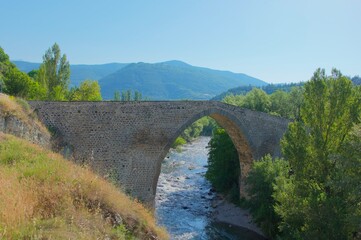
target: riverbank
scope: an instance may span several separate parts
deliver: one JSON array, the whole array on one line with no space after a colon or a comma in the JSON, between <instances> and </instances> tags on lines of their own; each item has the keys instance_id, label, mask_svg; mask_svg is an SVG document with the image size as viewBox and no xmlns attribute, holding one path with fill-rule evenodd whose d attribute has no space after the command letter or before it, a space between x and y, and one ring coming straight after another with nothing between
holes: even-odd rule
<instances>
[{"instance_id":1,"label":"riverbank","mask_svg":"<svg viewBox=\"0 0 361 240\"><path fill-rule=\"evenodd\" d=\"M267 239L265 235L264 235L259 227L252 221L252 217L248 210L240 208L234 204L228 201L220 194L216 194L212 200L212 204L213 210L211 214L212 219L216 222L225 223L230 225L230 227L239 227L244 228L256 233L265 239Z\"/></svg>"}]
</instances>

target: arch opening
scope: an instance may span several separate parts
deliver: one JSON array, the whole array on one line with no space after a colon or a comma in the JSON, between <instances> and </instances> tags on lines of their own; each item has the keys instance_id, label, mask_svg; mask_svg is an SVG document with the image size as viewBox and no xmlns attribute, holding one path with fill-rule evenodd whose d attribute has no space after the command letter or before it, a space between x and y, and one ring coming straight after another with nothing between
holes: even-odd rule
<instances>
[{"instance_id":1,"label":"arch opening","mask_svg":"<svg viewBox=\"0 0 361 240\"><path fill-rule=\"evenodd\" d=\"M239 192L241 197L247 196L245 188L245 179L248 175L249 170L250 171L253 159L252 147L252 143L248 137L248 132L243 128L242 124L235 116L230 113L223 110L215 109L210 109L196 114L187 121L181 124L181 125L168 141L167 145L164 148L157 160L156 167L156 173L153 182L153 188L154 198L156 194L158 181L161 170L162 163L165 158L170 150L174 142L182 133L186 128L190 126L199 119L203 117L208 116L215 120L220 127L224 128L227 133L231 139L237 151L238 155L240 169L239 171L240 173L238 181L239 181Z\"/></svg>"}]
</instances>

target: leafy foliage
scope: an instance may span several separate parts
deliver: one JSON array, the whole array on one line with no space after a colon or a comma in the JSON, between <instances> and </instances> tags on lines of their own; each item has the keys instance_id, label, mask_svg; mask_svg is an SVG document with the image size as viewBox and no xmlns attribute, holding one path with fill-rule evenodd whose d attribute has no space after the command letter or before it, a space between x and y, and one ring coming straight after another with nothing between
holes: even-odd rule
<instances>
[{"instance_id":1,"label":"leafy foliage","mask_svg":"<svg viewBox=\"0 0 361 240\"><path fill-rule=\"evenodd\" d=\"M196 121L193 123L182 132L180 136L177 137L175 141L172 145L173 148L180 146L192 141L200 136L211 136L212 134L213 128L214 130L218 126L216 122L211 118L207 116L202 118L201 118Z\"/></svg>"},{"instance_id":2,"label":"leafy foliage","mask_svg":"<svg viewBox=\"0 0 361 240\"><path fill-rule=\"evenodd\" d=\"M275 213L274 208L275 201L273 196L274 190L274 185L277 177L281 175L286 175L289 173L288 162L282 159L272 159L271 155L267 155L260 160L254 162L251 170L246 180L249 197L247 201L247 206L249 207L254 220L262 229L267 236L274 237L279 233L278 225L281 220L280 216Z\"/></svg>"},{"instance_id":3,"label":"leafy foliage","mask_svg":"<svg viewBox=\"0 0 361 240\"><path fill-rule=\"evenodd\" d=\"M71 89L68 97L70 101L101 101L102 99L100 89L100 87L97 81L87 80L86 80L81 83L79 87L76 87Z\"/></svg>"},{"instance_id":4,"label":"leafy foliage","mask_svg":"<svg viewBox=\"0 0 361 240\"><path fill-rule=\"evenodd\" d=\"M217 191L225 193L229 193L230 192L238 194L237 196L231 196L235 199L239 199L239 181L240 168L237 151L234 147L233 142L224 129L219 128L214 131L213 136L209 144L208 169L206 173L206 178L210 181Z\"/></svg>"},{"instance_id":5,"label":"leafy foliage","mask_svg":"<svg viewBox=\"0 0 361 240\"><path fill-rule=\"evenodd\" d=\"M271 103L268 95L263 91L257 88L255 88L249 92L245 97L243 101L243 107L254 110L264 112L269 112L270 106Z\"/></svg>"},{"instance_id":6,"label":"leafy foliage","mask_svg":"<svg viewBox=\"0 0 361 240\"><path fill-rule=\"evenodd\" d=\"M230 89L225 92L222 93L211 99L213 100L217 100L219 101L230 95L245 95L251 91L255 88L258 88L265 92L269 95L277 91L289 92L294 88L299 88L301 87L305 84L301 82L302 83L295 83L275 84L270 84L262 86L258 86L258 87L250 85L246 86L242 86Z\"/></svg>"},{"instance_id":7,"label":"leafy foliage","mask_svg":"<svg viewBox=\"0 0 361 240\"><path fill-rule=\"evenodd\" d=\"M178 148L176 147L181 146L187 143L187 142L183 137L179 136L179 138L178 136L172 145L172 148Z\"/></svg>"},{"instance_id":8,"label":"leafy foliage","mask_svg":"<svg viewBox=\"0 0 361 240\"><path fill-rule=\"evenodd\" d=\"M117 89L114 93L113 101L138 101L147 100L142 98L142 94L138 91L134 91L134 93L133 95L131 90L122 91L122 93L120 93Z\"/></svg>"},{"instance_id":9,"label":"leafy foliage","mask_svg":"<svg viewBox=\"0 0 361 240\"><path fill-rule=\"evenodd\" d=\"M357 75L358 76L353 76L355 77L351 78L352 82L356 85L361 85L361 78Z\"/></svg>"},{"instance_id":10,"label":"leafy foliage","mask_svg":"<svg viewBox=\"0 0 361 240\"><path fill-rule=\"evenodd\" d=\"M0 46L0 91L8 94L24 98L31 99L43 99L45 92L37 82L36 82L26 74L17 69L15 65L10 62L8 55L7 55Z\"/></svg>"},{"instance_id":11,"label":"leafy foliage","mask_svg":"<svg viewBox=\"0 0 361 240\"><path fill-rule=\"evenodd\" d=\"M38 69L33 69L27 74L24 73L17 69L15 65L9 61L9 57L5 53L1 47L0 50L0 91L29 100L52 100L91 101L98 101L102 100L99 84L95 81L87 80L81 83L79 87L74 87L69 91L70 66L65 54L61 55L60 48L56 43L48 49L43 57L43 62ZM142 98L138 93L137 98Z\"/></svg>"},{"instance_id":12,"label":"leafy foliage","mask_svg":"<svg viewBox=\"0 0 361 240\"><path fill-rule=\"evenodd\" d=\"M277 202L275 206L276 213L280 215L282 219L280 226L282 233L286 238L301 239L351 239L353 233L358 231L361 217L359 207L361 203L360 186L360 170L361 158L360 151L354 147L360 141L350 135L354 124L359 122L359 118L361 103L360 89L353 86L350 80L334 69L331 76L326 76L324 70L318 69L310 81L305 84L304 104L301 108L300 120L290 124L289 129L282 141L282 147L284 156L293 172L292 176L280 175L276 182L274 197ZM349 184L354 184L352 188Z\"/></svg>"},{"instance_id":13,"label":"leafy foliage","mask_svg":"<svg viewBox=\"0 0 361 240\"><path fill-rule=\"evenodd\" d=\"M253 110L260 111L283 117L295 119L299 117L300 113L300 108L304 99L302 94L303 90L299 87L294 87L288 92L278 90L269 95L265 92L258 88L254 88L249 92L245 95L228 95L222 100L226 103Z\"/></svg>"},{"instance_id":14,"label":"leafy foliage","mask_svg":"<svg viewBox=\"0 0 361 240\"><path fill-rule=\"evenodd\" d=\"M286 160L272 160L267 157L255 163L247 180L250 196L248 203L254 218L270 237L275 237L279 233L278 237L286 239L351 239L360 238L361 214L361 140L360 125L354 126L360 122L361 102L361 89L352 84L349 78L344 76L338 70L333 70L331 76L327 76L324 70L318 69L310 81L301 88L294 88L289 92L277 91L268 96L260 90L252 90L245 95L228 96L223 100L228 103L294 119L282 141L282 151Z\"/></svg>"},{"instance_id":15,"label":"leafy foliage","mask_svg":"<svg viewBox=\"0 0 361 240\"><path fill-rule=\"evenodd\" d=\"M116 101L120 101L121 100L120 93L119 91L115 91L114 94L113 100Z\"/></svg>"},{"instance_id":16,"label":"leafy foliage","mask_svg":"<svg viewBox=\"0 0 361 240\"><path fill-rule=\"evenodd\" d=\"M36 80L41 86L47 90L47 99L52 100L65 100L67 94L70 81L70 66L65 54L61 55L61 53L59 45L55 43L52 47L47 50L43 57L43 63L40 65L38 73L36 75Z\"/></svg>"}]
</instances>

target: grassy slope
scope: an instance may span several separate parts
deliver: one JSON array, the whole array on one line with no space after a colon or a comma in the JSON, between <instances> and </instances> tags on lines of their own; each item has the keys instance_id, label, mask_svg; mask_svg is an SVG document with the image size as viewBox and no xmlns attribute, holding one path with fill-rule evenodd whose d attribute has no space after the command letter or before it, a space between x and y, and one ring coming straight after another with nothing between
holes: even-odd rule
<instances>
[{"instance_id":1,"label":"grassy slope","mask_svg":"<svg viewBox=\"0 0 361 240\"><path fill-rule=\"evenodd\" d=\"M46 128L38 121L35 114L31 111L30 107L26 101L22 99L10 96L0 93L0 117L3 116L13 116L17 118L23 122L27 124L34 125L36 125L43 131L44 135L48 133Z\"/></svg>"},{"instance_id":2,"label":"grassy slope","mask_svg":"<svg viewBox=\"0 0 361 240\"><path fill-rule=\"evenodd\" d=\"M0 132L0 239L134 239L167 239L169 235L162 229L157 227L153 215L139 203L131 199L114 186L91 171L66 160L59 155L23 140ZM20 105L13 99L5 95L0 95L0 114L14 115L25 122L30 121L34 123L25 104Z\"/></svg>"},{"instance_id":3,"label":"grassy slope","mask_svg":"<svg viewBox=\"0 0 361 240\"><path fill-rule=\"evenodd\" d=\"M167 235L163 230L157 227L152 214L139 203L130 199L115 187L89 170L76 165L64 159L59 155L41 148L26 141L0 132L0 239L100 239L107 237L111 239L124 239L126 235L133 236L143 239L150 239L155 238L166 239Z\"/></svg>"}]
</instances>

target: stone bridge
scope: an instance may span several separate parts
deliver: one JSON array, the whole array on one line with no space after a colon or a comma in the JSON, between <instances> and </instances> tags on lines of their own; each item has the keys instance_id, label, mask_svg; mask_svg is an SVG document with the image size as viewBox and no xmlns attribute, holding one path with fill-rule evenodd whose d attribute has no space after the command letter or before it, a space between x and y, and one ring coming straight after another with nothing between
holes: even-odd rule
<instances>
[{"instance_id":1,"label":"stone bridge","mask_svg":"<svg viewBox=\"0 0 361 240\"><path fill-rule=\"evenodd\" d=\"M216 120L229 134L239 154L241 171L240 184L240 190L242 194L244 190L243 181L249 170L253 160L259 158L268 153L274 156L280 155L279 142L288 125L288 120L264 113L249 110L214 101L181 101L147 102L52 102L34 101L29 104L35 109L41 121L51 129L58 137L64 155L69 156L77 163L89 165L92 169L104 176L109 176L118 182L125 191L151 206L153 205L162 161L166 156L174 140L182 133L184 129L203 116L209 116Z\"/></svg>"}]
</instances>

